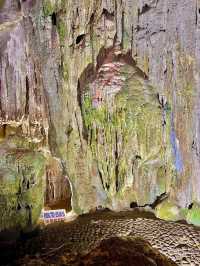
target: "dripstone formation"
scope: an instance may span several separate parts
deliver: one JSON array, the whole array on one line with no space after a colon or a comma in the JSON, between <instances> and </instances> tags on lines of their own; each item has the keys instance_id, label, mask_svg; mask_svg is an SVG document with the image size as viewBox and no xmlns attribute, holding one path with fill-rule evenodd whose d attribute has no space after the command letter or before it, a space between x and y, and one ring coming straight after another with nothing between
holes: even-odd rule
<instances>
[{"instance_id":1,"label":"dripstone formation","mask_svg":"<svg viewBox=\"0 0 200 266\"><path fill-rule=\"evenodd\" d=\"M200 110L200 78L199 74L200 60L200 2L196 0L75 0L25 0L0 0L0 231L18 228L25 230L34 227L46 199L47 203L56 203L65 199L76 214L86 213L97 208L107 208L117 211L126 209L132 206L150 207L159 218L172 221L183 219L195 225L200 225Z\"/></svg>"}]
</instances>

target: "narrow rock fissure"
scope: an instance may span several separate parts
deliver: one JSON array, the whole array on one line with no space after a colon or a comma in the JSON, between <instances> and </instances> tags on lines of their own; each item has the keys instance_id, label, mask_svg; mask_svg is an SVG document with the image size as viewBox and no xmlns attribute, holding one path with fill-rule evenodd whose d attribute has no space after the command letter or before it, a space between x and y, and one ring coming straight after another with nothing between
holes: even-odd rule
<instances>
[{"instance_id":1,"label":"narrow rock fissure","mask_svg":"<svg viewBox=\"0 0 200 266\"><path fill-rule=\"evenodd\" d=\"M151 11L151 6L150 6L147 4L145 4L142 8L140 12L139 11L139 15L141 15L149 11L150 9Z\"/></svg>"},{"instance_id":2,"label":"narrow rock fissure","mask_svg":"<svg viewBox=\"0 0 200 266\"><path fill-rule=\"evenodd\" d=\"M51 16L52 21L52 25L57 26L57 17L55 12L53 12L53 14Z\"/></svg>"},{"instance_id":3,"label":"narrow rock fissure","mask_svg":"<svg viewBox=\"0 0 200 266\"><path fill-rule=\"evenodd\" d=\"M131 202L130 207L132 209L136 208L140 208L151 207L151 209L155 209L158 205L165 201L169 196L169 194L165 192L161 194L162 195L157 196L156 200L153 203L149 204L140 205L136 202Z\"/></svg>"},{"instance_id":4,"label":"narrow rock fissure","mask_svg":"<svg viewBox=\"0 0 200 266\"><path fill-rule=\"evenodd\" d=\"M29 89L29 83L28 76L26 76L26 95L25 110L25 114L28 115L29 115L29 92L30 94Z\"/></svg>"}]
</instances>

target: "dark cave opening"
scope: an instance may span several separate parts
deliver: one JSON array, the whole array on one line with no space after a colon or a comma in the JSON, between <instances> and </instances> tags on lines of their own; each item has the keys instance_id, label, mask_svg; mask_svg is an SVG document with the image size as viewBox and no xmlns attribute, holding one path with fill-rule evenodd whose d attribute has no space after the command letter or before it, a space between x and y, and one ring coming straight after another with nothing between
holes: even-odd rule
<instances>
[{"instance_id":1,"label":"dark cave opening","mask_svg":"<svg viewBox=\"0 0 200 266\"><path fill-rule=\"evenodd\" d=\"M86 35L84 34L80 34L82 35L77 36L76 41L76 45L80 44L85 38Z\"/></svg>"},{"instance_id":2,"label":"dark cave opening","mask_svg":"<svg viewBox=\"0 0 200 266\"><path fill-rule=\"evenodd\" d=\"M55 12L53 12L51 16L52 21L52 25L56 26L57 24L57 17Z\"/></svg>"},{"instance_id":3,"label":"dark cave opening","mask_svg":"<svg viewBox=\"0 0 200 266\"><path fill-rule=\"evenodd\" d=\"M189 210L192 209L194 204L192 202L188 207Z\"/></svg>"},{"instance_id":4,"label":"dark cave opening","mask_svg":"<svg viewBox=\"0 0 200 266\"><path fill-rule=\"evenodd\" d=\"M46 187L45 196L44 209L47 210L65 209L67 211L65 212L70 212L72 208L71 205L71 189L69 180L66 176L58 175L57 176L50 171L47 171L46 176Z\"/></svg>"},{"instance_id":5,"label":"dark cave opening","mask_svg":"<svg viewBox=\"0 0 200 266\"><path fill-rule=\"evenodd\" d=\"M130 208L133 209L138 207L138 206L137 202L131 202L130 204Z\"/></svg>"}]
</instances>

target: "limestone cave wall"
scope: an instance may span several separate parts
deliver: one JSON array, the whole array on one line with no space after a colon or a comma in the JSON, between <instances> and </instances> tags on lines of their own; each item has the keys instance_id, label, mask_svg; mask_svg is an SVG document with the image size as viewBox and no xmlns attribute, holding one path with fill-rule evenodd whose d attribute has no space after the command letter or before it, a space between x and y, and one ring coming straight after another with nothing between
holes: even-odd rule
<instances>
[{"instance_id":1,"label":"limestone cave wall","mask_svg":"<svg viewBox=\"0 0 200 266\"><path fill-rule=\"evenodd\" d=\"M56 177L67 177L70 183L73 210L79 214L101 207L106 207L118 211L134 206L149 207L154 208L157 216L169 220L185 219L194 224L200 224L200 172L199 97L200 78L199 74L200 56L200 2L196 0L162 0L86 0L82 1L62 0L1 0L0 5L0 184L0 230L17 226L26 227L30 224L34 224L43 205L46 181L49 171Z\"/></svg>"}]
</instances>

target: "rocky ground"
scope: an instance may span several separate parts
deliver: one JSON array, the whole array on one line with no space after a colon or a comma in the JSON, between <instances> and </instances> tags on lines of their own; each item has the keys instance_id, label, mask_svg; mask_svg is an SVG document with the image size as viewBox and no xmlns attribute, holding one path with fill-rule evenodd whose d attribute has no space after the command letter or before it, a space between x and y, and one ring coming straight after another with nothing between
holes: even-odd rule
<instances>
[{"instance_id":1,"label":"rocky ground","mask_svg":"<svg viewBox=\"0 0 200 266\"><path fill-rule=\"evenodd\" d=\"M133 240L132 239L124 238L112 237L114 238L105 239L95 248L87 254L80 256L76 256L70 261L71 265L78 266L96 266L100 265L111 266L126 266L124 265L139 266L137 265L144 266L176 266L177 264L163 255L162 255L157 251L150 246L147 242L141 239L137 238Z\"/></svg>"},{"instance_id":2,"label":"rocky ground","mask_svg":"<svg viewBox=\"0 0 200 266\"><path fill-rule=\"evenodd\" d=\"M99 245L102 240L114 237L124 237L133 238L138 237L147 241L155 248L172 260L178 265L200 266L200 230L194 227L185 224L168 222L162 221L154 218L152 214L137 212L129 212L115 213L103 211L94 214L90 214L81 216L71 223L62 223L52 224L44 228L36 236L31 239L17 243L17 261L8 265L71 265L70 260L80 254L85 254Z\"/></svg>"}]
</instances>

